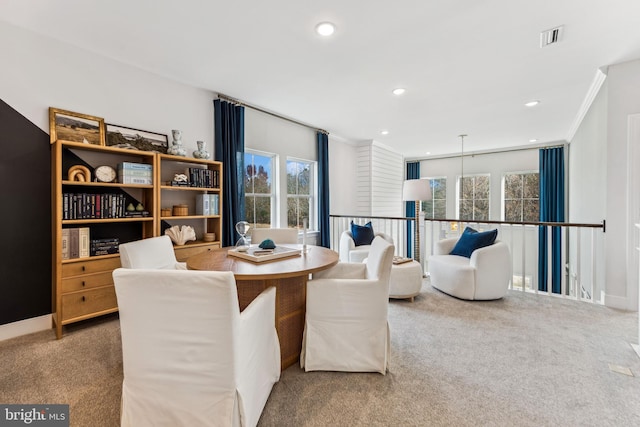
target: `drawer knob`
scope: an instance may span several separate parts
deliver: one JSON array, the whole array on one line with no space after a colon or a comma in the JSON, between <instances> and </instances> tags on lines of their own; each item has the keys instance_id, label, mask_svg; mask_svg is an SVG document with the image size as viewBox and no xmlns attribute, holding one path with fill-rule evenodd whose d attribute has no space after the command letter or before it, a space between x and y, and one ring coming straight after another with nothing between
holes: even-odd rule
<instances>
[{"instance_id":1,"label":"drawer knob","mask_svg":"<svg viewBox=\"0 0 640 427\"><path fill-rule=\"evenodd\" d=\"M85 284L85 281L82 281L82 285L84 288Z\"/></svg>"},{"instance_id":2,"label":"drawer knob","mask_svg":"<svg viewBox=\"0 0 640 427\"><path fill-rule=\"evenodd\" d=\"M85 267L84 264L81 268L83 272L85 271Z\"/></svg>"},{"instance_id":3,"label":"drawer knob","mask_svg":"<svg viewBox=\"0 0 640 427\"><path fill-rule=\"evenodd\" d=\"M86 299L85 300L85 296L81 296L83 297L81 299L84 303Z\"/></svg>"}]
</instances>

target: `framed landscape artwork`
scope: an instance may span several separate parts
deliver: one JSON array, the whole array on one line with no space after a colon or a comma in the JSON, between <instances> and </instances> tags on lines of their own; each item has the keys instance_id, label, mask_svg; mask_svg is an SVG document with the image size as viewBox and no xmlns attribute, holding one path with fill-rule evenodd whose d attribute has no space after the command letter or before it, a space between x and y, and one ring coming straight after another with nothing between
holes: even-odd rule
<instances>
[{"instance_id":1,"label":"framed landscape artwork","mask_svg":"<svg viewBox=\"0 0 640 427\"><path fill-rule=\"evenodd\" d=\"M150 151L160 153L167 153L168 147L168 135L106 123L106 145L119 148L146 151Z\"/></svg>"},{"instance_id":2,"label":"framed landscape artwork","mask_svg":"<svg viewBox=\"0 0 640 427\"><path fill-rule=\"evenodd\" d=\"M104 145L105 137L105 126L104 119L99 117L59 109L51 107L49 110L50 122L50 142L53 143L57 140L61 140L96 145Z\"/></svg>"}]
</instances>

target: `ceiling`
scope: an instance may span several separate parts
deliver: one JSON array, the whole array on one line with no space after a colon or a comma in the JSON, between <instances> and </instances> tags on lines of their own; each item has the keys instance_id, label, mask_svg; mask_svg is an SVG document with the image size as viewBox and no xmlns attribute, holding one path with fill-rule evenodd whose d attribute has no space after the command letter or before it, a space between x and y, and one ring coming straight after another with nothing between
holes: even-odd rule
<instances>
[{"instance_id":1,"label":"ceiling","mask_svg":"<svg viewBox=\"0 0 640 427\"><path fill-rule=\"evenodd\" d=\"M375 140L413 159L460 152L459 134L467 134L464 143L465 152L526 146L568 139L599 68L640 58L640 0L452 0L444 1L422 0L267 0L154 0L3 0L0 4L0 19L178 81L223 94L269 111L321 128L348 142ZM540 32L563 25L561 42L540 49ZM334 22L337 31L329 39L316 34L313 27L322 20ZM402 97L391 94L395 87L407 88ZM537 107L524 107L525 101L541 100Z\"/></svg>"}]
</instances>

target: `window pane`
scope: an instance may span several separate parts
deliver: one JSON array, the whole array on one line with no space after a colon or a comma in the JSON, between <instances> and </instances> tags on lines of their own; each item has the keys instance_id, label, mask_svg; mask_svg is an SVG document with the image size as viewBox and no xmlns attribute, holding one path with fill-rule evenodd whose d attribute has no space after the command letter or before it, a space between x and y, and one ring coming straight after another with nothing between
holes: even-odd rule
<instances>
[{"instance_id":1,"label":"window pane","mask_svg":"<svg viewBox=\"0 0 640 427\"><path fill-rule=\"evenodd\" d=\"M476 176L475 179L475 192L474 197L477 199L489 199L489 177L485 176Z\"/></svg>"},{"instance_id":2,"label":"window pane","mask_svg":"<svg viewBox=\"0 0 640 427\"><path fill-rule=\"evenodd\" d=\"M272 161L271 157L249 153L245 153L245 163L244 178L245 194L271 194L271 183Z\"/></svg>"},{"instance_id":3,"label":"window pane","mask_svg":"<svg viewBox=\"0 0 640 427\"><path fill-rule=\"evenodd\" d=\"M531 174L524 174L524 193L523 197L528 199L539 198L539 173L533 173Z\"/></svg>"},{"instance_id":4,"label":"window pane","mask_svg":"<svg viewBox=\"0 0 640 427\"><path fill-rule=\"evenodd\" d=\"M522 220L522 200L509 200L505 202L505 221L514 221L518 222Z\"/></svg>"},{"instance_id":5,"label":"window pane","mask_svg":"<svg viewBox=\"0 0 640 427\"><path fill-rule=\"evenodd\" d=\"M462 200L460 206L460 219L465 220L469 220L473 219L473 201L471 200Z\"/></svg>"},{"instance_id":6,"label":"window pane","mask_svg":"<svg viewBox=\"0 0 640 427\"><path fill-rule=\"evenodd\" d=\"M474 220L489 220L489 200L476 200L474 204L473 217Z\"/></svg>"},{"instance_id":7,"label":"window pane","mask_svg":"<svg viewBox=\"0 0 640 427\"><path fill-rule=\"evenodd\" d=\"M460 198L467 200L473 199L474 188L474 177L465 177L461 180L460 191Z\"/></svg>"},{"instance_id":8,"label":"window pane","mask_svg":"<svg viewBox=\"0 0 640 427\"><path fill-rule=\"evenodd\" d=\"M518 174L509 174L505 176L505 200L512 199L520 199L522 196L522 176Z\"/></svg>"},{"instance_id":9,"label":"window pane","mask_svg":"<svg viewBox=\"0 0 640 427\"><path fill-rule=\"evenodd\" d=\"M446 199L446 179L433 179L432 181L431 179L432 195L433 199Z\"/></svg>"},{"instance_id":10,"label":"window pane","mask_svg":"<svg viewBox=\"0 0 640 427\"><path fill-rule=\"evenodd\" d=\"M434 218L443 219L447 218L446 217L446 200L438 200L434 201Z\"/></svg>"},{"instance_id":11,"label":"window pane","mask_svg":"<svg viewBox=\"0 0 640 427\"><path fill-rule=\"evenodd\" d=\"M287 160L287 194L306 195L311 195L311 164L306 162L292 161Z\"/></svg>"},{"instance_id":12,"label":"window pane","mask_svg":"<svg viewBox=\"0 0 640 427\"><path fill-rule=\"evenodd\" d=\"M529 221L536 222L540 220L539 213L539 200L534 199L532 200L525 200L523 204L524 208L524 216L523 221Z\"/></svg>"},{"instance_id":13,"label":"window pane","mask_svg":"<svg viewBox=\"0 0 640 427\"><path fill-rule=\"evenodd\" d=\"M245 198L245 220L249 222L255 228L269 228L271 225L271 197L247 196Z\"/></svg>"}]
</instances>

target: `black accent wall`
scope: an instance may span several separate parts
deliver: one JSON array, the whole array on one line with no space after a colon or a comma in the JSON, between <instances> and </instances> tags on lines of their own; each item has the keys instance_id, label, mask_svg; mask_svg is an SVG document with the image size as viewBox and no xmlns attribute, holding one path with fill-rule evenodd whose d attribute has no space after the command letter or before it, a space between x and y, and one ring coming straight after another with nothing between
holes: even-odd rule
<instances>
[{"instance_id":1,"label":"black accent wall","mask_svg":"<svg viewBox=\"0 0 640 427\"><path fill-rule=\"evenodd\" d=\"M51 274L51 195L50 150L49 135L0 99L0 230L0 324L5 324L50 313L52 307Z\"/></svg>"}]
</instances>

